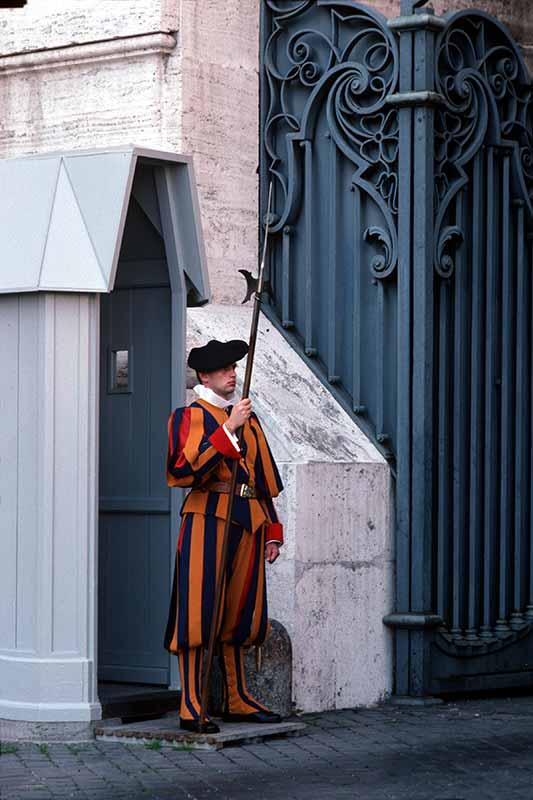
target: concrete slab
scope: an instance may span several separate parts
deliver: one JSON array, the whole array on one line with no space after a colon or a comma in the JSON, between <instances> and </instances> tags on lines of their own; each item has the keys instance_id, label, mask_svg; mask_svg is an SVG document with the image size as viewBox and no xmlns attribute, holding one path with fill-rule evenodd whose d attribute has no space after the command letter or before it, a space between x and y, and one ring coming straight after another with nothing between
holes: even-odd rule
<instances>
[{"instance_id":1,"label":"concrete slab","mask_svg":"<svg viewBox=\"0 0 533 800\"><path fill-rule=\"evenodd\" d=\"M172 714L156 720L119 725L116 720L108 720L98 724L95 728L95 738L99 741L150 745L157 741L163 746L181 747L185 749L219 750L225 747L260 742L271 738L301 735L307 726L303 722L290 720L277 724L225 723L216 719L221 731L217 734L193 734L180 729L178 719Z\"/></svg>"}]
</instances>

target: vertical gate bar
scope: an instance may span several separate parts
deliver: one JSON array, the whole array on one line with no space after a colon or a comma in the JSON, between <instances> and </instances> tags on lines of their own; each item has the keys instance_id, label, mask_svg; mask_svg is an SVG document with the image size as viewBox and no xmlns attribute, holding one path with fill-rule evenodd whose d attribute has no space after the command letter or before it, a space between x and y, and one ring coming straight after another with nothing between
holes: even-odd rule
<instances>
[{"instance_id":1,"label":"vertical gate bar","mask_svg":"<svg viewBox=\"0 0 533 800\"><path fill-rule=\"evenodd\" d=\"M411 605L417 611L431 608L433 600L434 495L434 375L433 370L434 348L434 278L433 259L434 235L433 198L434 174L434 106L422 104L415 108L413 126L413 184L416 189L413 193L411 208L413 224L413 297L417 297L412 308L412 475L411 498ZM430 633L423 631L411 631L411 695L424 695L430 692ZM422 29L415 32L414 62L416 66L413 83L415 91L432 90L434 83L435 44L433 34L428 30Z\"/></svg>"},{"instance_id":2,"label":"vertical gate bar","mask_svg":"<svg viewBox=\"0 0 533 800\"><path fill-rule=\"evenodd\" d=\"M496 178L495 151L491 145L487 149L487 190L486 194L487 210L486 222L487 236L486 259L486 324L485 347L485 430L484 461L484 519L483 558L483 622L480 632L480 638L493 639L493 613L494 605L492 589L492 577L495 564L494 544L496 532L496 493L498 489L497 476L496 397L496 372L497 366L496 333L497 318L496 307L498 289L497 285L496 240Z\"/></svg>"},{"instance_id":3,"label":"vertical gate bar","mask_svg":"<svg viewBox=\"0 0 533 800\"><path fill-rule=\"evenodd\" d=\"M337 145L328 131L327 137L329 141L329 218L328 231L329 253L328 259L329 263L328 290L327 355L328 381L333 384L338 383L340 371L337 364L337 320L339 315L338 302L338 278L339 274L337 254L338 224L337 190L338 184L338 156Z\"/></svg>"},{"instance_id":4,"label":"vertical gate bar","mask_svg":"<svg viewBox=\"0 0 533 800\"><path fill-rule=\"evenodd\" d=\"M513 606L511 620L511 628L521 628L524 623L522 611L524 603L523 586L524 541L526 532L527 516L527 468L526 455L528 451L527 406L528 377L527 370L528 338L527 322L529 305L526 279L527 271L524 230L524 201L516 201L515 205L517 310L516 315L517 332L516 361L517 368L516 389L515 480L514 565Z\"/></svg>"},{"instance_id":5,"label":"vertical gate bar","mask_svg":"<svg viewBox=\"0 0 533 800\"><path fill-rule=\"evenodd\" d=\"M529 588L528 604L526 608L526 617L530 623L533 619L533 447L531 447L531 438L533 435L533 314L531 314L530 325L530 349L528 361L528 365L530 372L530 402L529 413L531 422L529 443L530 447L529 480L530 511L529 522ZM527 267L530 278L529 308L533 310L533 233L528 233L529 255L529 261Z\"/></svg>"},{"instance_id":6,"label":"vertical gate bar","mask_svg":"<svg viewBox=\"0 0 533 800\"><path fill-rule=\"evenodd\" d=\"M397 395L397 447L396 516L396 610L409 610L411 606L410 581L411 474L411 408L412 386L412 243L411 206L413 189L412 178L412 161L413 109L408 106L399 109L399 153L398 160L399 198L398 229L399 247L397 287L397 329L398 367L396 391ZM408 696L410 685L410 634L408 630L396 629L396 694ZM413 72L413 32L407 31L400 34L399 51L400 63L399 90L405 92L412 90Z\"/></svg>"},{"instance_id":7,"label":"vertical gate bar","mask_svg":"<svg viewBox=\"0 0 533 800\"><path fill-rule=\"evenodd\" d=\"M267 281L269 286L268 292L269 298L269 302L273 303L278 306L280 302L280 294L278 291L278 284L281 285L282 276L278 272L277 266L280 260L277 254L282 248L282 239L279 235L273 236L265 260L265 281Z\"/></svg>"},{"instance_id":8,"label":"vertical gate bar","mask_svg":"<svg viewBox=\"0 0 533 800\"><path fill-rule=\"evenodd\" d=\"M438 380L438 420L437 513L437 614L447 621L450 603L449 594L449 570L451 519L450 474L451 476L449 415L451 386L450 385L450 286L449 279L441 278L439 290L439 339L438 362L439 375Z\"/></svg>"},{"instance_id":9,"label":"vertical gate bar","mask_svg":"<svg viewBox=\"0 0 533 800\"><path fill-rule=\"evenodd\" d=\"M282 324L284 328L288 329L293 327L293 321L291 315L291 291L290 280L291 276L290 271L291 244L290 240L291 234L291 230L290 226L285 226L283 230L281 249L282 247L282 279L281 283L282 305Z\"/></svg>"},{"instance_id":10,"label":"vertical gate bar","mask_svg":"<svg viewBox=\"0 0 533 800\"><path fill-rule=\"evenodd\" d=\"M483 473L482 469L483 451L482 444L483 398L482 394L483 378L483 319L484 297L483 277L484 273L482 236L485 211L483 206L484 190L484 158L482 150L475 157L473 175L472 222L470 234L472 238L472 290L470 367L471 377L470 414L470 487L468 545L468 612L465 638L468 642L477 640L480 615L481 540L483 520Z\"/></svg>"},{"instance_id":11,"label":"vertical gate bar","mask_svg":"<svg viewBox=\"0 0 533 800\"><path fill-rule=\"evenodd\" d=\"M454 372L453 405L453 552L452 564L453 586L452 594L453 604L451 633L455 639L462 639L465 625L466 585L465 545L467 538L467 508L466 501L468 489L467 458L468 449L467 400L467 324L468 278L463 244L457 251L454 278L454 352L453 356ZM460 230L464 230L464 194L459 192L456 202L456 224Z\"/></svg>"},{"instance_id":12,"label":"vertical gate bar","mask_svg":"<svg viewBox=\"0 0 533 800\"><path fill-rule=\"evenodd\" d=\"M305 229L305 264L306 270L304 282L305 315L304 328L305 353L309 356L315 356L317 352L314 343L313 327L314 323L313 304L314 251L313 241L314 237L313 220L313 177L312 160L313 154L311 141L306 140L301 142L304 149L304 168L305 184L304 207Z\"/></svg>"},{"instance_id":13,"label":"vertical gate bar","mask_svg":"<svg viewBox=\"0 0 533 800\"><path fill-rule=\"evenodd\" d=\"M513 383L513 348L512 331L514 324L513 291L512 285L513 277L511 269L510 209L510 155L506 151L503 157L502 192L502 207L501 211L502 231L501 247L503 288L502 295L502 325L501 418L501 489L500 510L498 618L495 627L496 634L505 634L509 629L508 621L509 613L509 596L510 542L512 522L513 444L515 439L512 435L514 410L513 405L514 388Z\"/></svg>"},{"instance_id":14,"label":"vertical gate bar","mask_svg":"<svg viewBox=\"0 0 533 800\"><path fill-rule=\"evenodd\" d=\"M384 443L388 437L384 434L384 403L385 387L384 383L385 379L384 360L384 286L382 280L375 279L377 286L377 303L376 326L376 429L378 442Z\"/></svg>"},{"instance_id":15,"label":"vertical gate bar","mask_svg":"<svg viewBox=\"0 0 533 800\"><path fill-rule=\"evenodd\" d=\"M353 408L354 412L358 414L363 413L365 409L362 403L361 390L361 343L362 323L361 316L362 312L361 291L361 241L362 237L361 216L361 199L360 190L354 182L352 188L354 198L353 237L353 325L352 360L353 380L352 384Z\"/></svg>"}]
</instances>

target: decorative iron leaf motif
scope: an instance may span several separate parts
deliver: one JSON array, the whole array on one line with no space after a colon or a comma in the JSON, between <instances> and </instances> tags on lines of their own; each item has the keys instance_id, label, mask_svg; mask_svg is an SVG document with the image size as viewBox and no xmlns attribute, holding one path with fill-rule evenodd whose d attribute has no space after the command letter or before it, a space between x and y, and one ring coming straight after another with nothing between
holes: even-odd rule
<instances>
[{"instance_id":1,"label":"decorative iron leaf motif","mask_svg":"<svg viewBox=\"0 0 533 800\"><path fill-rule=\"evenodd\" d=\"M437 243L437 256L435 265L438 273L444 278L449 278L452 274L455 266L453 258L449 251L451 247L453 250L463 242L464 235L459 226L446 226L440 233Z\"/></svg>"},{"instance_id":2,"label":"decorative iron leaf motif","mask_svg":"<svg viewBox=\"0 0 533 800\"><path fill-rule=\"evenodd\" d=\"M380 243L384 252L376 255L372 260L371 265L372 274L377 278L384 278L390 275L394 267L393 257L394 253L390 237L384 229L374 226L367 229L364 233L365 240L370 241L374 240Z\"/></svg>"}]
</instances>

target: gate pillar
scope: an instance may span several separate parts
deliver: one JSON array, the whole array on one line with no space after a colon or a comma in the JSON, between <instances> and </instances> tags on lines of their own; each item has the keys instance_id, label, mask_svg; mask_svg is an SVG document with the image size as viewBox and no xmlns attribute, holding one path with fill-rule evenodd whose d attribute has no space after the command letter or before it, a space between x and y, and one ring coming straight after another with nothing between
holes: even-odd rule
<instances>
[{"instance_id":1,"label":"gate pillar","mask_svg":"<svg viewBox=\"0 0 533 800\"><path fill-rule=\"evenodd\" d=\"M384 621L396 630L396 697L421 699L425 695L429 681L429 650L434 628L443 622L432 610L431 580L433 452L432 439L433 415L433 252L434 108L441 98L434 90L435 38L446 22L430 13L412 13L417 3L403 2L402 7L403 16L389 21L389 27L399 34L400 65L399 92L389 96L388 103L399 108L399 125L398 316L397 489L397 568L396 613L387 616Z\"/></svg>"}]
</instances>

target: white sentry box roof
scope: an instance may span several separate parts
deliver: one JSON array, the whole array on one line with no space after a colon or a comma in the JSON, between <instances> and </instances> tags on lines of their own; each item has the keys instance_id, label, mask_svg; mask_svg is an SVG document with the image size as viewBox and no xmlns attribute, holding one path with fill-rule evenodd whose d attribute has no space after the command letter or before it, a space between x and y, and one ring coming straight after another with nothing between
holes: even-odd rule
<instances>
[{"instance_id":1,"label":"white sentry box roof","mask_svg":"<svg viewBox=\"0 0 533 800\"><path fill-rule=\"evenodd\" d=\"M107 292L113 290L129 201L132 193L165 241L166 248L173 247L176 257L168 260L177 263L193 286L198 302L208 300L209 286L196 186L190 157L128 145L123 147L54 153L0 161L0 231L3 253L0 262L0 293L11 293L46 291ZM133 185L138 165L154 167L151 173L145 171Z\"/></svg>"}]
</instances>

